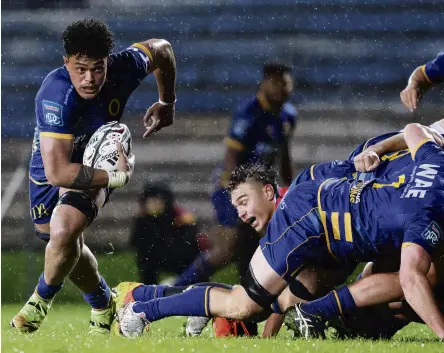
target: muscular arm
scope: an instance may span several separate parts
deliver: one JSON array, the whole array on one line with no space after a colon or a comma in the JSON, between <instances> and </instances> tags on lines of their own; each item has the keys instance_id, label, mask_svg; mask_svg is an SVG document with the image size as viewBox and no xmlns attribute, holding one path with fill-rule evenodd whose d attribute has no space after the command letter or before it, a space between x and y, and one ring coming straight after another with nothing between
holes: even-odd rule
<instances>
[{"instance_id":1,"label":"muscular arm","mask_svg":"<svg viewBox=\"0 0 444 353\"><path fill-rule=\"evenodd\" d=\"M431 284L427 278L427 274L431 264L431 256L420 246L413 244L402 249L401 257L400 278L400 283L407 301L415 311L434 332L442 339L444 338L444 317L440 312L432 291Z\"/></svg>"},{"instance_id":2,"label":"muscular arm","mask_svg":"<svg viewBox=\"0 0 444 353\"><path fill-rule=\"evenodd\" d=\"M163 102L170 103L174 102L176 98L175 85L176 87L176 63L174 54L170 43L163 39L151 39L140 43L142 45L151 53L152 61L150 64L150 72L154 73L158 87L159 97Z\"/></svg>"},{"instance_id":3,"label":"muscular arm","mask_svg":"<svg viewBox=\"0 0 444 353\"><path fill-rule=\"evenodd\" d=\"M46 177L51 185L81 190L85 190L93 188L102 188L108 186L108 173L107 171L84 166L78 163L71 163L70 158L73 147L73 139L61 139L50 137L40 137L40 147L45 170Z\"/></svg>"}]
</instances>

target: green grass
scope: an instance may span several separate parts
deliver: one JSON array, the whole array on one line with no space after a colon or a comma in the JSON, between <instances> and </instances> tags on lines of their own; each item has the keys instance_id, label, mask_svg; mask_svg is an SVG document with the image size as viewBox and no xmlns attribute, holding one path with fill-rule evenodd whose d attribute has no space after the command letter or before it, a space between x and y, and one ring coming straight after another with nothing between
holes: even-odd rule
<instances>
[{"instance_id":1,"label":"green grass","mask_svg":"<svg viewBox=\"0 0 444 353\"><path fill-rule=\"evenodd\" d=\"M249 338L241 338L217 339L212 337L212 333L209 325L201 338L184 338L181 327L186 318L172 318L153 323L150 332L141 338L133 340L117 337L91 337L86 334L88 324L89 312L88 307L83 304L65 304L60 300L55 302L46 321L39 331L31 335L24 335L9 327L9 322L13 315L21 308L17 305L3 305L1 323L1 347L3 353L67 353L98 352L115 353L149 352L200 353L204 352L233 353L251 352L264 353L344 352L351 353L371 352L377 353L388 352L392 353L443 352L444 348L443 343L438 342L432 332L423 325L410 325L398 333L392 341L379 341L375 342L362 340L336 341L331 340L319 341L291 340L287 331L283 329L278 337L273 339Z\"/></svg>"}]
</instances>

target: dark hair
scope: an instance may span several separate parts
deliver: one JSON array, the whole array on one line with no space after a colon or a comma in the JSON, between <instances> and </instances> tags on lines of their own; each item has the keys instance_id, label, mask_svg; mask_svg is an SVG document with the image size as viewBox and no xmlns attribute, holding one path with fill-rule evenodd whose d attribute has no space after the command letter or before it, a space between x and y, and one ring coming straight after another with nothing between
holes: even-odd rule
<instances>
[{"instance_id":1,"label":"dark hair","mask_svg":"<svg viewBox=\"0 0 444 353\"><path fill-rule=\"evenodd\" d=\"M65 29L62 36L65 52L68 57L80 55L95 59L100 59L109 56L114 46L113 34L105 23L100 20L92 18L86 18L82 20L73 22Z\"/></svg>"},{"instance_id":2,"label":"dark hair","mask_svg":"<svg viewBox=\"0 0 444 353\"><path fill-rule=\"evenodd\" d=\"M255 163L250 163L239 166L235 168L231 174L230 181L228 187L229 194L230 193L241 184L251 180L261 183L265 186L265 185L270 184L273 186L275 195L278 191L277 186L277 172L272 168L268 167L263 163L257 162Z\"/></svg>"},{"instance_id":3,"label":"dark hair","mask_svg":"<svg viewBox=\"0 0 444 353\"><path fill-rule=\"evenodd\" d=\"M264 78L268 77L273 75L282 76L286 73L287 73L291 74L292 72L291 67L285 64L277 62L269 62L264 64L263 71Z\"/></svg>"}]
</instances>

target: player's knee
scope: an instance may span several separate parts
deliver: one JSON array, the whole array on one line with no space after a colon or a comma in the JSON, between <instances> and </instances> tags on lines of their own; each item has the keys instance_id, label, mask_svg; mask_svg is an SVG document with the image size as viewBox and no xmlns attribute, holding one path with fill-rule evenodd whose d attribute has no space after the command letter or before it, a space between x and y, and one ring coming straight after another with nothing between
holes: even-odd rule
<instances>
[{"instance_id":1,"label":"player's knee","mask_svg":"<svg viewBox=\"0 0 444 353\"><path fill-rule=\"evenodd\" d=\"M65 248L69 247L70 248L75 244L79 245L78 235L77 237L69 226L60 226L58 227L52 227L50 235L50 242L53 247L61 248Z\"/></svg>"},{"instance_id":2,"label":"player's knee","mask_svg":"<svg viewBox=\"0 0 444 353\"><path fill-rule=\"evenodd\" d=\"M57 203L56 207L60 205L68 205L75 208L83 214L87 219L87 225L88 227L97 216L98 212L98 208L96 202L89 196L84 193L72 191L68 191L62 195Z\"/></svg>"},{"instance_id":3,"label":"player's knee","mask_svg":"<svg viewBox=\"0 0 444 353\"><path fill-rule=\"evenodd\" d=\"M249 318L256 314L256 311L252 310L252 304L254 305L249 297L245 295L245 293L241 291L242 287L238 287L237 290L232 290L230 294L229 299L228 305L231 309L230 311L231 313L230 318L240 320L244 320Z\"/></svg>"}]
</instances>

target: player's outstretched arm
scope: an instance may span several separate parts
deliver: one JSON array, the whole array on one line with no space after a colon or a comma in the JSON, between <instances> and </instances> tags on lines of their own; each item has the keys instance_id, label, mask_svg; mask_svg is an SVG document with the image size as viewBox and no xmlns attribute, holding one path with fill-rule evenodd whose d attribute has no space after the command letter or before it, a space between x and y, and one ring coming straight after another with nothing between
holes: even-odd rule
<instances>
[{"instance_id":1,"label":"player's outstretched arm","mask_svg":"<svg viewBox=\"0 0 444 353\"><path fill-rule=\"evenodd\" d=\"M415 311L434 332L442 339L444 339L444 317L441 313L438 307L432 291L431 285L427 277L427 273L431 265L431 257L427 251L420 246L412 244L403 248L401 254L400 281L406 300Z\"/></svg>"},{"instance_id":2,"label":"player's outstretched arm","mask_svg":"<svg viewBox=\"0 0 444 353\"><path fill-rule=\"evenodd\" d=\"M119 158L117 164L118 172L108 172L104 170L92 168L78 163L71 163L70 158L73 148L73 139L64 139L40 136L40 146L46 177L51 185L67 188L80 190L84 190L107 187L116 188L124 186L129 180L131 173L130 167L131 161L126 157L120 144L118 144Z\"/></svg>"},{"instance_id":3,"label":"player's outstretched arm","mask_svg":"<svg viewBox=\"0 0 444 353\"><path fill-rule=\"evenodd\" d=\"M175 112L176 92L176 63L174 53L171 44L167 41L163 39L151 39L140 43L150 52L152 59L150 63L150 72L154 73L157 82L159 97L159 101L153 104L147 111L143 119L146 130L143 136L144 138L150 135L151 133L173 124Z\"/></svg>"}]
</instances>

